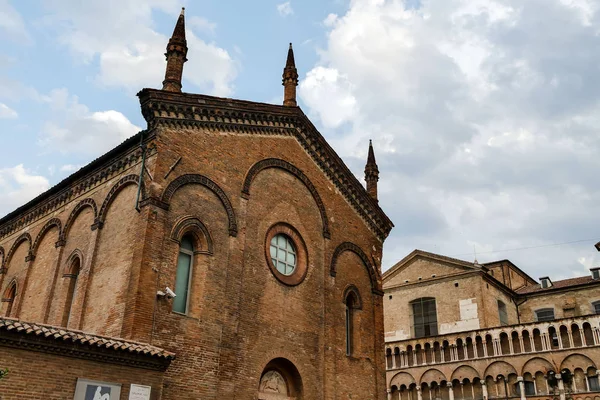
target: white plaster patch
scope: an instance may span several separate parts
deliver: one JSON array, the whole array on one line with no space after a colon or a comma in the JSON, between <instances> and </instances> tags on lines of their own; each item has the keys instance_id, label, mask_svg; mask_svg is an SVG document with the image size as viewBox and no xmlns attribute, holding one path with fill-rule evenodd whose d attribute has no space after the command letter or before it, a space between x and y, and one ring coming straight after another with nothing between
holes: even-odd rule
<instances>
[{"instance_id":1,"label":"white plaster patch","mask_svg":"<svg viewBox=\"0 0 600 400\"><path fill-rule=\"evenodd\" d=\"M385 341L388 342L410 339L410 334L403 330L398 330L394 331L391 331L385 332Z\"/></svg>"},{"instance_id":2,"label":"white plaster patch","mask_svg":"<svg viewBox=\"0 0 600 400\"><path fill-rule=\"evenodd\" d=\"M479 329L480 325L478 317L476 299L474 298L459 300L460 320L452 323L440 324L439 334L442 334Z\"/></svg>"}]
</instances>

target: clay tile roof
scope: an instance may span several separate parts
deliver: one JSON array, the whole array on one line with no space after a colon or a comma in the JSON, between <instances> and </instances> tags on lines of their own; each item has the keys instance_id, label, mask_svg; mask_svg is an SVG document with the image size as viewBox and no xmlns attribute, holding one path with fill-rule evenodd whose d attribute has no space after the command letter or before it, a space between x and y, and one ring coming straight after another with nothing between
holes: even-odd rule
<instances>
[{"instance_id":1,"label":"clay tile roof","mask_svg":"<svg viewBox=\"0 0 600 400\"><path fill-rule=\"evenodd\" d=\"M123 339L106 337L91 334L76 330L70 330L58 327L47 325L26 322L10 318L0 317L0 331L10 331L17 332L24 335L32 335L50 337L54 340L68 341L77 344L86 344L99 347L112 348L117 351L123 351L134 354L149 354L152 356L164 359L171 360L175 358L175 354L154 346L147 344Z\"/></svg>"},{"instance_id":2,"label":"clay tile roof","mask_svg":"<svg viewBox=\"0 0 600 400\"><path fill-rule=\"evenodd\" d=\"M547 288L542 288L540 284L526 286L516 290L517 294L526 294L553 290L586 284L592 282L596 282L600 283L600 281L596 281L590 276L584 276L580 277L572 278L557 281L553 281L551 286Z\"/></svg>"}]
</instances>

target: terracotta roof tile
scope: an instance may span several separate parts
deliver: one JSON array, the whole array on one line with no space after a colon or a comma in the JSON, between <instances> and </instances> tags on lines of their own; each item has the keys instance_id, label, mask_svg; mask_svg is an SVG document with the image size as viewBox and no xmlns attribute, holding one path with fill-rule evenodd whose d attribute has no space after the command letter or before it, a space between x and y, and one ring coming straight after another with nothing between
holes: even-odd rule
<instances>
[{"instance_id":1,"label":"terracotta roof tile","mask_svg":"<svg viewBox=\"0 0 600 400\"><path fill-rule=\"evenodd\" d=\"M112 348L117 351L124 351L134 354L149 354L156 357L170 360L175 358L175 354L154 346L148 344L117 338L105 337L91 334L76 330L68 330L63 328L47 325L26 322L10 318L0 317L0 331L9 331L18 332L19 334L51 337L56 340L69 341L78 344L86 344L99 347Z\"/></svg>"},{"instance_id":2,"label":"terracotta roof tile","mask_svg":"<svg viewBox=\"0 0 600 400\"><path fill-rule=\"evenodd\" d=\"M516 290L517 294L525 294L552 290L571 287L589 283L594 282L594 279L590 276L584 276L580 277L572 278L557 281L553 281L551 286L547 288L542 288L540 284L526 286ZM596 282L600 283L600 281Z\"/></svg>"}]
</instances>

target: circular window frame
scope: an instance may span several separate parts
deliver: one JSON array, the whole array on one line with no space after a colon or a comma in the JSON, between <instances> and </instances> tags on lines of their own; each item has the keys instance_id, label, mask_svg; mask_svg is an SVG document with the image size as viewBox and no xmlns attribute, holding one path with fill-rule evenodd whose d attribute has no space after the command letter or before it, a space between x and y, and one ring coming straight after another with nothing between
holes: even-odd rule
<instances>
[{"instance_id":1,"label":"circular window frame","mask_svg":"<svg viewBox=\"0 0 600 400\"><path fill-rule=\"evenodd\" d=\"M266 262L273 275L282 283L288 286L295 286L299 284L305 279L308 269L308 257L305 243L298 231L288 224L284 223L277 223L269 228L266 235L264 245ZM270 249L271 241L277 234L282 234L286 236L291 240L296 252L296 266L294 271L289 275L285 275L278 271L271 259Z\"/></svg>"}]
</instances>

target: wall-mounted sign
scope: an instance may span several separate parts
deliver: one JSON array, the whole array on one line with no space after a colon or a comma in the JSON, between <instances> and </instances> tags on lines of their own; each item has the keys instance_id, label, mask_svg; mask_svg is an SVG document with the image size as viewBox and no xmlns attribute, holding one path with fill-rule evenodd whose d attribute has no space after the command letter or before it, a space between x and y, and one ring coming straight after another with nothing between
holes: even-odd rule
<instances>
[{"instance_id":1,"label":"wall-mounted sign","mask_svg":"<svg viewBox=\"0 0 600 400\"><path fill-rule=\"evenodd\" d=\"M120 400L121 384L101 382L78 378L75 391L74 400Z\"/></svg>"},{"instance_id":2,"label":"wall-mounted sign","mask_svg":"<svg viewBox=\"0 0 600 400\"><path fill-rule=\"evenodd\" d=\"M150 386L145 386L141 385L131 384L129 398L129 400L150 400L151 388Z\"/></svg>"}]
</instances>

